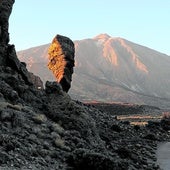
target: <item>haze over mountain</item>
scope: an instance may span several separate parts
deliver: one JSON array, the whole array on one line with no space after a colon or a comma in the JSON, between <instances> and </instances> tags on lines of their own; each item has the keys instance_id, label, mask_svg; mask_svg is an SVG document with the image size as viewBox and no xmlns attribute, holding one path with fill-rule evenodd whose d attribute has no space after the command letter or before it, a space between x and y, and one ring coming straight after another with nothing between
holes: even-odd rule
<instances>
[{"instance_id":1,"label":"haze over mountain","mask_svg":"<svg viewBox=\"0 0 170 170\"><path fill-rule=\"evenodd\" d=\"M167 107L170 102L170 81L169 77L170 73L170 56L163 54L159 52L118 37L111 37L106 34L101 34L96 37L73 42L75 43L75 53L76 65L74 71L72 85L70 92L69 92L72 97L83 101L90 101L115 102L125 102L154 105L162 107ZM26 62L28 70L39 76L44 82L48 80L54 80L52 73L47 69L48 51L49 44L40 46L31 48L17 53L20 60Z\"/></svg>"}]
</instances>

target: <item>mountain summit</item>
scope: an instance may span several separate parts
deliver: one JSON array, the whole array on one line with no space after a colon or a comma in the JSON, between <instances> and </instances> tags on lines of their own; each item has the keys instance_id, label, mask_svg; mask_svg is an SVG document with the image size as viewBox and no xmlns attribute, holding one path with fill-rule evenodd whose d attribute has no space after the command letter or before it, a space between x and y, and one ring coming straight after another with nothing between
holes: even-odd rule
<instances>
[{"instance_id":1,"label":"mountain summit","mask_svg":"<svg viewBox=\"0 0 170 170\"><path fill-rule=\"evenodd\" d=\"M101 41L105 40L109 40L107 39L111 38L111 36L105 33L106 34L100 34L94 37L94 39L99 40L103 40Z\"/></svg>"},{"instance_id":2,"label":"mountain summit","mask_svg":"<svg viewBox=\"0 0 170 170\"><path fill-rule=\"evenodd\" d=\"M74 98L84 101L90 101L95 100L105 102L129 102L141 104L162 105L170 101L170 89L169 87L170 83L169 79L170 69L170 57L157 51L151 49L134 43L119 37L112 37L106 34L101 34L93 38L75 41L75 73L73 76L72 88L70 91L70 95ZM27 66L30 71L40 76L44 82L47 80L53 80L53 77L46 67L48 58L47 51L49 44L32 48L17 53L19 58L23 61L27 63Z\"/></svg>"}]
</instances>

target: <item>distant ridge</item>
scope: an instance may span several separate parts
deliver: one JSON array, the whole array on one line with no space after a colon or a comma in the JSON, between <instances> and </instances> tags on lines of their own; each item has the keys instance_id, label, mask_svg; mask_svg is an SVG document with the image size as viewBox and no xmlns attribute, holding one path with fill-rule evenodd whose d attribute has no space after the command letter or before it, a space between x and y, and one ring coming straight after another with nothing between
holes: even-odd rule
<instances>
[{"instance_id":1,"label":"distant ridge","mask_svg":"<svg viewBox=\"0 0 170 170\"><path fill-rule=\"evenodd\" d=\"M74 98L84 101L91 101L93 100L105 102L129 102L143 104L159 105L165 107L169 106L170 96L170 82L169 78L170 72L170 56L164 54L144 46L142 46L119 37L112 37L107 34L101 34L92 38L76 41L74 42L76 51L76 63L75 72L73 75L72 87L69 94ZM35 74L39 75L44 82L47 80L54 80L53 76L46 66L48 56L47 52L49 44L40 46L17 52L19 58L26 63L29 70Z\"/></svg>"}]
</instances>

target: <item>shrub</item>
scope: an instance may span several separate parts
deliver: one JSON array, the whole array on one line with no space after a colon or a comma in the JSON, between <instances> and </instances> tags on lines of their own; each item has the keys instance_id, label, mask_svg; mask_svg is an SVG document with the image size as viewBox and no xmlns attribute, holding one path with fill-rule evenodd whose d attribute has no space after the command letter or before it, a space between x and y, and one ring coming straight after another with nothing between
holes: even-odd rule
<instances>
[{"instance_id":1,"label":"shrub","mask_svg":"<svg viewBox=\"0 0 170 170\"><path fill-rule=\"evenodd\" d=\"M59 134L63 134L64 133L64 129L65 128L61 127L61 125L57 123L53 123L51 127L51 129Z\"/></svg>"},{"instance_id":2,"label":"shrub","mask_svg":"<svg viewBox=\"0 0 170 170\"><path fill-rule=\"evenodd\" d=\"M35 123L40 124L46 122L47 120L46 116L43 114L38 114L34 116L33 119Z\"/></svg>"}]
</instances>

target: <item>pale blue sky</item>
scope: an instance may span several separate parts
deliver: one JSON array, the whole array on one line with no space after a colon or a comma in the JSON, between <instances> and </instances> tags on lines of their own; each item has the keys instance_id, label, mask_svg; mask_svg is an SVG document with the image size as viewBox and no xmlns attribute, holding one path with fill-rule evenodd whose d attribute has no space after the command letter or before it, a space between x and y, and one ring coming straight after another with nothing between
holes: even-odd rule
<instances>
[{"instance_id":1,"label":"pale blue sky","mask_svg":"<svg viewBox=\"0 0 170 170\"><path fill-rule=\"evenodd\" d=\"M114 37L121 37L133 42L143 45L161 52L170 55L170 0L16 0L10 19L10 43L14 43L17 50L21 50L40 45L50 43L55 35L58 34L64 35L69 37L73 40L77 40L94 37L101 33L106 33Z\"/></svg>"}]
</instances>

